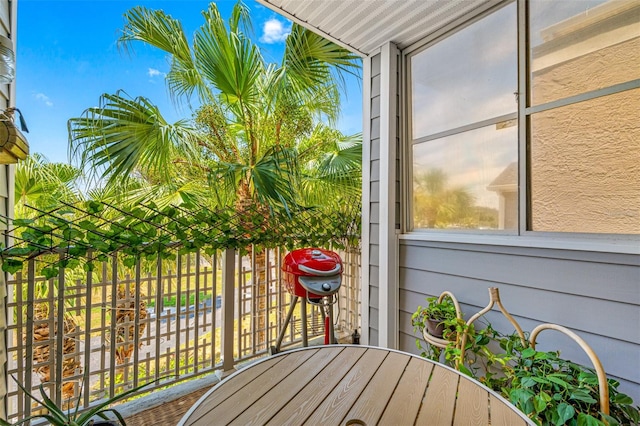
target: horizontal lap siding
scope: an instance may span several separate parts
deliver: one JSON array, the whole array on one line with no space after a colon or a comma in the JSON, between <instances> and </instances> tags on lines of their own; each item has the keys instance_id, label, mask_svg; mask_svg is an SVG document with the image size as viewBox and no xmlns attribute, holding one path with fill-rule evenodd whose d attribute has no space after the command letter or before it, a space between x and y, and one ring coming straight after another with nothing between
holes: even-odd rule
<instances>
[{"instance_id":1,"label":"horizontal lap siding","mask_svg":"<svg viewBox=\"0 0 640 426\"><path fill-rule=\"evenodd\" d=\"M370 143L370 198L368 207L370 220L369 229L369 242L370 258L366 261L370 272L369 293L369 344L378 345L378 333L379 277L378 273L379 257L379 219L380 179L380 92L381 54L371 57L371 95L370 104L371 108L370 127L370 141L364 141Z\"/></svg>"},{"instance_id":2,"label":"horizontal lap siding","mask_svg":"<svg viewBox=\"0 0 640 426\"><path fill-rule=\"evenodd\" d=\"M501 247L447 243L403 242L400 247L400 349L416 353L415 338L410 317L418 305L424 305L426 296L438 295L445 290L452 291L461 304L467 318L489 303L488 287L499 287L502 303L527 332L540 323L549 322L564 325L576 331L598 354L608 374L621 380L623 391L630 394L636 402L640 402L640 259L634 255L511 247ZM560 349L563 356L586 365L590 362L577 345L556 331L545 331L538 338L540 349ZM499 330L512 331L513 327L495 309L486 316Z\"/></svg>"}]
</instances>

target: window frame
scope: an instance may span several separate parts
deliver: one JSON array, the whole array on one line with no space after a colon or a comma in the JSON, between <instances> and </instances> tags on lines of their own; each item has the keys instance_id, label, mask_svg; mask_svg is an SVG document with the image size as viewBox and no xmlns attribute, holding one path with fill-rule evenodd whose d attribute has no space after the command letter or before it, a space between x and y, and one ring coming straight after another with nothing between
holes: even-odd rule
<instances>
[{"instance_id":1,"label":"window frame","mask_svg":"<svg viewBox=\"0 0 640 426\"><path fill-rule=\"evenodd\" d=\"M412 98L410 82L411 70L411 58L443 40L476 23L486 17L509 5L513 4L516 0L503 0L497 4L493 4L485 8L463 16L444 27L430 36L413 44L402 51L402 60L403 68L401 89L405 97L403 103L403 115L407 118L403 121L402 140L406 141L403 145L404 168L406 172L402 174L403 180L402 195L402 205L406 207L402 214L403 218L401 228L403 233L474 235L519 235L519 229L494 229L490 230L472 229L414 229L413 216L413 191L412 187L413 175L413 146L417 144L478 129L507 120L517 119L519 114L520 102L514 112L467 124L418 138L412 140ZM517 152L517 160L520 164L520 149L518 141ZM520 178L518 184L518 192L521 192ZM520 222L519 212L517 218Z\"/></svg>"},{"instance_id":2,"label":"window frame","mask_svg":"<svg viewBox=\"0 0 640 426\"><path fill-rule=\"evenodd\" d=\"M429 36L405 48L402 52L401 93L405 96L401 103L403 116L401 133L403 156L401 180L402 210L400 239L405 240L447 242L548 248L633 254L640 254L640 234L584 233L536 231L531 230L531 210L530 157L529 153L531 129L530 120L533 114L633 89L640 88L640 79L629 81L532 106L530 91L529 25L528 0L504 0L485 9L462 17ZM518 124L518 226L516 230L474 230L413 229L413 144L412 135L411 58L415 55L500 9L516 2L517 32L517 77L518 85L517 92L519 99L516 116ZM420 142L456 132L459 128L416 139Z\"/></svg>"}]
</instances>

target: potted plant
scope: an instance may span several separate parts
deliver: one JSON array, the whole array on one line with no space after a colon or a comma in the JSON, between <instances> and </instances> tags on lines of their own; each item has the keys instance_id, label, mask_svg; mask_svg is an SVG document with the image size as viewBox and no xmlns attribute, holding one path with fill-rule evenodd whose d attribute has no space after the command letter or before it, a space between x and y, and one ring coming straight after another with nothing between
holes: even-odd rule
<instances>
[{"instance_id":1,"label":"potted plant","mask_svg":"<svg viewBox=\"0 0 640 426\"><path fill-rule=\"evenodd\" d=\"M158 379L136 387L126 391L113 397L100 402L87 411L79 413L80 401L80 395L75 403L75 409L71 408L65 410L57 405L46 393L42 384L38 387L42 398L38 399L27 390L16 380L19 387L32 399L42 406L46 412L42 414L33 415L13 424L6 421L0 418L0 426L12 426L24 424L32 420L40 419L45 420L52 426L90 426L107 425L118 426L116 425L126 426L126 422L120 413L116 410L108 406L127 397L147 386L148 386L162 379ZM110 412L112 419L106 414ZM97 417L104 420L95 420ZM79 394L82 395L82 387Z\"/></svg>"},{"instance_id":2,"label":"potted plant","mask_svg":"<svg viewBox=\"0 0 640 426\"><path fill-rule=\"evenodd\" d=\"M414 314L414 323L419 322L423 325L431 336L438 338L442 338L445 333L445 326L447 323L451 324L456 321L457 315L456 307L450 298L445 297L441 300L437 297L429 297L427 299L428 305L424 308L419 306L417 311Z\"/></svg>"}]
</instances>

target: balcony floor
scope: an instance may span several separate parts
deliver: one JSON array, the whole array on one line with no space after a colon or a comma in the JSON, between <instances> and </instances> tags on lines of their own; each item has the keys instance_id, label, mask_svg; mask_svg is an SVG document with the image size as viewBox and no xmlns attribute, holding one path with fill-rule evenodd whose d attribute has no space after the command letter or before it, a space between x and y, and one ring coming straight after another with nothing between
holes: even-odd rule
<instances>
[{"instance_id":1,"label":"balcony floor","mask_svg":"<svg viewBox=\"0 0 640 426\"><path fill-rule=\"evenodd\" d=\"M156 424L159 425L176 425L183 416L196 401L206 392L211 388L208 386L183 396L157 407L143 411L125 419L128 426L144 426Z\"/></svg>"}]
</instances>

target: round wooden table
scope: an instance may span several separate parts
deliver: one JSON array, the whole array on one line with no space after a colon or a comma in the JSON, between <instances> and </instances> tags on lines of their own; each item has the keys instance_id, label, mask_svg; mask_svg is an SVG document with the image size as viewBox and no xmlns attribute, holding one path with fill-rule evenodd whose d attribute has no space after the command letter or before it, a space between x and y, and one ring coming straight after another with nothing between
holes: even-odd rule
<instances>
[{"instance_id":1,"label":"round wooden table","mask_svg":"<svg viewBox=\"0 0 640 426\"><path fill-rule=\"evenodd\" d=\"M407 353L375 347L348 345L331 345L304 348L278 354L260 361L231 375L206 393L185 415L180 422L181 426L199 425L203 426L232 424L237 425L377 425L496 425L513 426L533 424L527 417L496 393L457 371L441 364Z\"/></svg>"}]
</instances>

